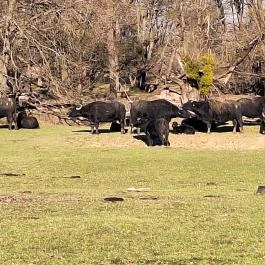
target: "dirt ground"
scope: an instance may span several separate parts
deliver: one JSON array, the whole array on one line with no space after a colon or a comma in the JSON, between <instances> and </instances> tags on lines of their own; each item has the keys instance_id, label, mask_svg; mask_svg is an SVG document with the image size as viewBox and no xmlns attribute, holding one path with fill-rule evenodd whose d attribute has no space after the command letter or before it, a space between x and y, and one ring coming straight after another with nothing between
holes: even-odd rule
<instances>
[{"instance_id":1,"label":"dirt ground","mask_svg":"<svg viewBox=\"0 0 265 265\"><path fill-rule=\"evenodd\" d=\"M251 122L246 119L244 125L244 133L232 133L233 129L232 122L228 122L224 125L220 126L213 132L209 134L205 133L196 132L195 135L177 135L170 132L169 140L172 147L179 148L211 149L222 150L228 149L229 150L265 150L265 135L261 135L259 132L259 125L253 121ZM177 119L175 120L181 123L181 119Z\"/></svg>"},{"instance_id":2,"label":"dirt ground","mask_svg":"<svg viewBox=\"0 0 265 265\"><path fill-rule=\"evenodd\" d=\"M229 123L217 128L217 131L209 134L205 133L196 132L195 135L174 134L170 131L169 139L171 148L214 150L265 150L265 135L259 134L259 126L255 125L251 126L247 125L244 128L244 133L232 133L232 124ZM149 147L145 144L145 133L138 134L140 135L130 133L130 128L127 128L128 131L124 136L118 132L112 133L109 132L109 124L102 124L100 127L100 135L91 135L89 126L79 126L69 127L70 131L65 140L68 144L75 145L81 148L93 147L98 148L137 148L141 147L146 148L164 148L159 146Z\"/></svg>"},{"instance_id":3,"label":"dirt ground","mask_svg":"<svg viewBox=\"0 0 265 265\"><path fill-rule=\"evenodd\" d=\"M238 133L234 134L232 132L215 132L210 134L202 133L197 133L194 135L178 135L170 134L169 140L171 144L171 147L178 148L206 149L227 150L265 150L265 136L258 133L259 132L253 133L246 132L243 134ZM258 130L257 126L255 129Z\"/></svg>"}]
</instances>

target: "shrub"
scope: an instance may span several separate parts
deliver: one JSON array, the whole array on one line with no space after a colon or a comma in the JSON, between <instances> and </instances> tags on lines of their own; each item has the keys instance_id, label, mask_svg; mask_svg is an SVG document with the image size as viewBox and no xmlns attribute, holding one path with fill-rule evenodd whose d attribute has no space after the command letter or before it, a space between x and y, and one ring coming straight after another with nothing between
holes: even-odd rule
<instances>
[{"instance_id":1,"label":"shrub","mask_svg":"<svg viewBox=\"0 0 265 265\"><path fill-rule=\"evenodd\" d=\"M211 87L213 83L213 75L214 77L213 69L215 65L215 59L213 55L207 53L197 59L187 58L184 59L185 70L188 78L194 79L198 81L199 86L200 94L205 95L209 94L210 92ZM200 71L200 70L204 72L201 76Z\"/></svg>"}]
</instances>

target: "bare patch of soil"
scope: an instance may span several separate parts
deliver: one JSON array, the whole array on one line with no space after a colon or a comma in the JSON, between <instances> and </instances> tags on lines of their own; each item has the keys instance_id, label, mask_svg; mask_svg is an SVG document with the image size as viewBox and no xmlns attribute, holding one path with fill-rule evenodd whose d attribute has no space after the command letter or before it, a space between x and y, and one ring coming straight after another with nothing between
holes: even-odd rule
<instances>
[{"instance_id":1,"label":"bare patch of soil","mask_svg":"<svg viewBox=\"0 0 265 265\"><path fill-rule=\"evenodd\" d=\"M171 147L178 148L205 149L230 150L265 150L265 137L257 132L257 133L249 135L248 133L242 134L238 133L234 134L231 132L226 132L222 133L213 133L209 134L203 133L197 133L194 135L176 135L170 134L169 140L171 144Z\"/></svg>"},{"instance_id":2,"label":"bare patch of soil","mask_svg":"<svg viewBox=\"0 0 265 265\"><path fill-rule=\"evenodd\" d=\"M75 201L79 201L83 199L79 196L71 195L56 195L58 194L52 195L33 195L32 192L28 191L23 191L19 194L13 195L0 195L0 204L22 203L26 203L43 202L43 201L48 202L60 202Z\"/></svg>"}]
</instances>

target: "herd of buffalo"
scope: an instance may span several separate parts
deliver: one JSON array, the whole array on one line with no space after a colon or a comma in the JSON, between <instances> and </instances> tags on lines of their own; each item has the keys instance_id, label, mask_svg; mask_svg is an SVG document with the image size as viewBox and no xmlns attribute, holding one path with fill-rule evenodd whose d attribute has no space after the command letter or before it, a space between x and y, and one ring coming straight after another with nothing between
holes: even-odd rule
<instances>
[{"instance_id":1,"label":"herd of buffalo","mask_svg":"<svg viewBox=\"0 0 265 265\"><path fill-rule=\"evenodd\" d=\"M130 104L130 111L128 116L124 104L117 101L97 101L78 107L77 106L71 107L68 113L69 118L74 119L81 117L89 121L91 125L91 132L99 134L99 124L102 122L110 122L123 133L125 133L125 126L130 124L132 133L135 126L138 132L141 130L145 132L148 146L159 145L170 146L168 138L169 134L169 123L172 118L180 117L184 118L181 125L176 122L172 123L173 133L180 133L193 134L197 131L204 131L209 133L216 128L217 124L232 121L233 125L233 132L243 132L243 121L242 117L257 118L261 119L260 128L260 133L265 135L265 97L255 97L253 98L244 98L237 100L233 100L217 101L213 99L208 99L201 101L190 101L178 106L164 99L160 99L151 101L141 100L135 101ZM19 106L16 94L11 94L5 98L0 98L0 118L7 117L8 128L12 130L12 124L15 123L15 129L22 128L28 128L30 129L39 128L39 124L36 118L29 114L24 106Z\"/></svg>"}]
</instances>

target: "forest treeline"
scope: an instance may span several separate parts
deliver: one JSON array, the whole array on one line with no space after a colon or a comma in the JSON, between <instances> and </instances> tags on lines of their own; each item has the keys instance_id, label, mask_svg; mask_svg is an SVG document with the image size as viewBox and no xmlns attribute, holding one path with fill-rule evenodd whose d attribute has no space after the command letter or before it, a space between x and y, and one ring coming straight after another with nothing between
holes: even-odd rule
<instances>
[{"instance_id":1,"label":"forest treeline","mask_svg":"<svg viewBox=\"0 0 265 265\"><path fill-rule=\"evenodd\" d=\"M265 33L265 1L261 0L104 0L1 0L0 5L0 50L1 54L0 67L0 84L2 94L12 91L38 90L53 96L62 97L93 93L93 88L99 84L109 84L112 91L117 92L135 87L145 88L150 83L157 84L178 81L185 77L194 81L199 89L208 94L212 88L225 92L241 93L263 88L263 79L265 51L264 41Z\"/></svg>"}]
</instances>

